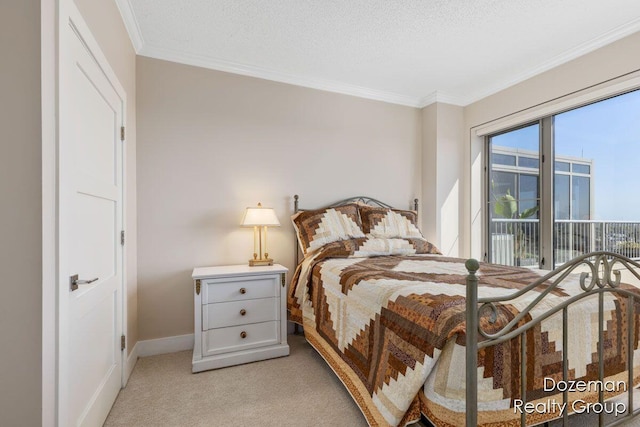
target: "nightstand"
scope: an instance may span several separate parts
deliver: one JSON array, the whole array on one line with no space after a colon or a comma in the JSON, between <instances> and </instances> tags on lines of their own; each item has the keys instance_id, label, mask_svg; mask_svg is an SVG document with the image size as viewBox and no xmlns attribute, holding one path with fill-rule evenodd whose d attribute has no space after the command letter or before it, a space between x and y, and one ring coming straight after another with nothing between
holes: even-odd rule
<instances>
[{"instance_id":1,"label":"nightstand","mask_svg":"<svg viewBox=\"0 0 640 427\"><path fill-rule=\"evenodd\" d=\"M272 266L252 267L245 265L224 266L197 268L193 270L194 290L195 337L192 364L192 373L288 355L286 303L286 278L287 268L277 264Z\"/></svg>"}]
</instances>

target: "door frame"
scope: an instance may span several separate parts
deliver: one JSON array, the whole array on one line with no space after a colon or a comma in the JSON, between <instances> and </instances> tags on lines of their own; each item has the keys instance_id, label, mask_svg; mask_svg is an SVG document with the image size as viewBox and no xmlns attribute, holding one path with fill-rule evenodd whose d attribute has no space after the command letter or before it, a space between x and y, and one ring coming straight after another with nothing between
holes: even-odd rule
<instances>
[{"instance_id":1,"label":"door frame","mask_svg":"<svg viewBox=\"0 0 640 427\"><path fill-rule=\"evenodd\" d=\"M67 350L59 344L68 341L68 305L66 296L69 291L67 272L60 266L68 260L60 244L63 233L68 232L61 210L60 182L65 180L60 164L70 150L59 139L61 107L59 94L66 90L60 76L66 48L64 45L66 24L72 23L85 45L122 101L122 124L126 129L127 105L127 94L79 11L72 0L41 0L41 80L42 102L42 263L43 267L42 292L42 426L50 427L67 425L66 412L68 405L66 375L62 361ZM127 307L127 244L121 249L122 265L121 302L122 332L125 336L128 330ZM127 163L125 138L121 151L122 173L121 214L123 230L127 224ZM122 370L121 387L127 383L129 370L127 364L129 348L128 342L126 348L120 353Z\"/></svg>"}]
</instances>

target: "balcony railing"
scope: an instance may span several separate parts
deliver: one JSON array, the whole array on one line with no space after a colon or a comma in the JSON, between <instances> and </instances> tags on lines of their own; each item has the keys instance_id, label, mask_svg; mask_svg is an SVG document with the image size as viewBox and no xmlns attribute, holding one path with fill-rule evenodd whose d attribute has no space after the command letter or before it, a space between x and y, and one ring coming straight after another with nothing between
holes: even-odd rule
<instances>
[{"instance_id":1,"label":"balcony railing","mask_svg":"<svg viewBox=\"0 0 640 427\"><path fill-rule=\"evenodd\" d=\"M633 259L640 259L640 222L577 220L557 220L554 224L554 238L555 264L560 265L579 255L594 251L609 251L621 254ZM538 266L540 258L539 249L539 219L492 219L491 228L491 262L508 265L533 266Z\"/></svg>"}]
</instances>

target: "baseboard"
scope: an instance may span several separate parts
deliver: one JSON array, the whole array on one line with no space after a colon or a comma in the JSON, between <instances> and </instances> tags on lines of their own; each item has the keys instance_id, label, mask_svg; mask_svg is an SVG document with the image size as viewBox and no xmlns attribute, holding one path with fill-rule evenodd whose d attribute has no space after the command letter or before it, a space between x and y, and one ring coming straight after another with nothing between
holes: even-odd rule
<instances>
[{"instance_id":1,"label":"baseboard","mask_svg":"<svg viewBox=\"0 0 640 427\"><path fill-rule=\"evenodd\" d=\"M138 349L138 357L144 357L181 351L192 350L194 345L194 334L188 334L184 335L148 340L140 341L135 345Z\"/></svg>"},{"instance_id":2,"label":"baseboard","mask_svg":"<svg viewBox=\"0 0 640 427\"><path fill-rule=\"evenodd\" d=\"M125 362L124 371L123 387L126 386L139 357L138 350L139 350L138 343L136 344L128 356Z\"/></svg>"}]
</instances>

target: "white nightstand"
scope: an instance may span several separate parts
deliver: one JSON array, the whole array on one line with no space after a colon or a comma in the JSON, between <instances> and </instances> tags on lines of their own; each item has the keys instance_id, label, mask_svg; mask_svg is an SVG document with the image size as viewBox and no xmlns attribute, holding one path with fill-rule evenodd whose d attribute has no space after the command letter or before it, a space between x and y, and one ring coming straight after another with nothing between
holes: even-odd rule
<instances>
[{"instance_id":1,"label":"white nightstand","mask_svg":"<svg viewBox=\"0 0 640 427\"><path fill-rule=\"evenodd\" d=\"M287 268L277 264L272 266L256 267L241 265L198 268L193 270L194 290L195 339L192 363L192 372L196 372L288 355L286 303L286 278Z\"/></svg>"}]
</instances>

